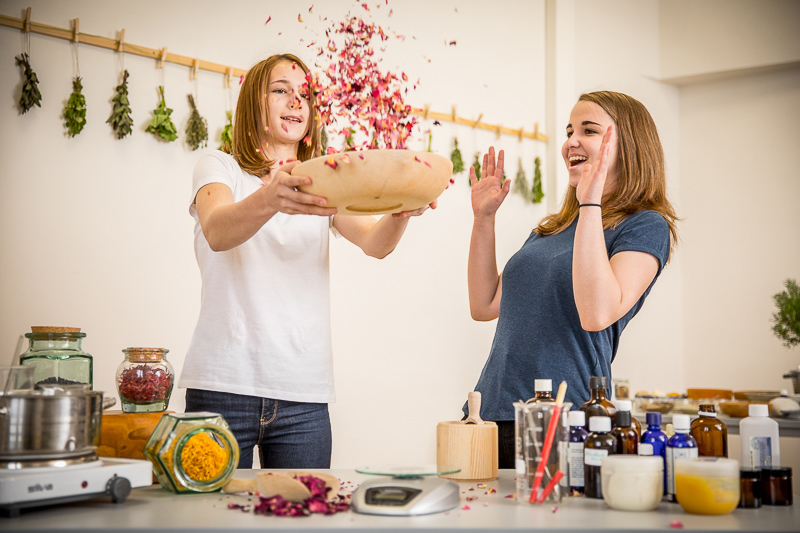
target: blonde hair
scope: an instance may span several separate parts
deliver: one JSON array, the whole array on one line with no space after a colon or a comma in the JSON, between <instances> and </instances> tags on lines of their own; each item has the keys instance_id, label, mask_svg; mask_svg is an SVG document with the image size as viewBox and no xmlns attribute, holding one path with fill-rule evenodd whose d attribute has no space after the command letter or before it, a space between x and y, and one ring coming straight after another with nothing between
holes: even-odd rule
<instances>
[{"instance_id":1,"label":"blonde hair","mask_svg":"<svg viewBox=\"0 0 800 533\"><path fill-rule=\"evenodd\" d=\"M678 241L677 223L678 218L666 194L666 179L664 155L656 126L649 112L639 101L625 94L607 91L600 91L580 95L579 100L595 103L607 113L614 123L617 135L617 153L616 166L618 174L616 185L603 200L602 215L604 229L613 229L628 216L643 210L652 210L661 214L667 221L671 237L670 253ZM557 234L567 228L578 216L578 204L575 187L570 187L559 212L546 216L533 231L541 235Z\"/></svg>"},{"instance_id":2,"label":"blonde hair","mask_svg":"<svg viewBox=\"0 0 800 533\"><path fill-rule=\"evenodd\" d=\"M306 75L309 71L307 67L298 57L291 54L276 54L258 63L247 72L241 85L235 113L232 131L232 146L226 146L222 149L234 157L242 169L257 176L269 175L270 167L275 163L266 154L265 149L273 139L268 128L270 120L266 97L270 76L274 67L282 62L289 62L298 65ZM319 116L316 110L313 92L309 88L309 124L306 138L300 141L296 159L304 161L321 153Z\"/></svg>"}]
</instances>

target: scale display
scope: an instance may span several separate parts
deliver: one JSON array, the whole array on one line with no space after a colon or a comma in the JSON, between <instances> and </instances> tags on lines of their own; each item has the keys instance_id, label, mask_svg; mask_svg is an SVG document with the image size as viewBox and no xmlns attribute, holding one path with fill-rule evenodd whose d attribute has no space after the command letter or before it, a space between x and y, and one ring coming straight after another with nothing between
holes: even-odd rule
<instances>
[{"instance_id":1,"label":"scale display","mask_svg":"<svg viewBox=\"0 0 800 533\"><path fill-rule=\"evenodd\" d=\"M389 466L356 468L358 473L381 477L363 482L352 494L352 511L364 514L400 516L408 516L430 514L447 511L459 505L459 486L453 482L437 476L459 473L460 469L447 467L439 468L435 465L416 467L405 467Z\"/></svg>"}]
</instances>

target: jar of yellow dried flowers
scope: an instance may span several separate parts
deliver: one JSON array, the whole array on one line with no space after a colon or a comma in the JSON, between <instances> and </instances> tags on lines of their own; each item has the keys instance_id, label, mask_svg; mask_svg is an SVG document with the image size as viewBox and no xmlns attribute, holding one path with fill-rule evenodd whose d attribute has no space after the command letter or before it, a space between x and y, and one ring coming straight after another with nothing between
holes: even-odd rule
<instances>
[{"instance_id":1,"label":"jar of yellow dried flowers","mask_svg":"<svg viewBox=\"0 0 800 533\"><path fill-rule=\"evenodd\" d=\"M143 454L153 465L155 475L162 487L175 493L198 492L212 492L218 490L233 476L239 460L239 446L221 414L205 412L164 414L144 448Z\"/></svg>"}]
</instances>

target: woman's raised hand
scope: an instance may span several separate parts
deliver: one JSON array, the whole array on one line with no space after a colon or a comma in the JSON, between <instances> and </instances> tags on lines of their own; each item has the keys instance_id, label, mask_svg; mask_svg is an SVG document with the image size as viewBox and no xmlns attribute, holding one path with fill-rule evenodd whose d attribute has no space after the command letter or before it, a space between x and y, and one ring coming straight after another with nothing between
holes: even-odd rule
<instances>
[{"instance_id":1,"label":"woman's raised hand","mask_svg":"<svg viewBox=\"0 0 800 533\"><path fill-rule=\"evenodd\" d=\"M616 137L616 134L614 125L610 125L604 135L602 141L599 159L594 169L590 163L585 165L579 182L576 191L576 196L579 204L601 204L609 166L611 161L611 146Z\"/></svg>"},{"instance_id":2,"label":"woman's raised hand","mask_svg":"<svg viewBox=\"0 0 800 533\"><path fill-rule=\"evenodd\" d=\"M472 186L471 198L473 211L475 216L489 215L493 216L510 191L511 180L502 181L504 165L504 151L500 150L495 164L495 152L494 147L490 147L488 153L484 155L480 179L478 179L474 167L470 167L470 182Z\"/></svg>"},{"instance_id":3,"label":"woman's raised hand","mask_svg":"<svg viewBox=\"0 0 800 533\"><path fill-rule=\"evenodd\" d=\"M274 210L288 214L306 214L322 216L329 216L337 213L337 208L327 208L327 198L299 191L298 187L311 184L311 178L306 176L291 176L291 171L300 161L292 161L271 172L271 179L263 188L261 192L267 202Z\"/></svg>"}]
</instances>

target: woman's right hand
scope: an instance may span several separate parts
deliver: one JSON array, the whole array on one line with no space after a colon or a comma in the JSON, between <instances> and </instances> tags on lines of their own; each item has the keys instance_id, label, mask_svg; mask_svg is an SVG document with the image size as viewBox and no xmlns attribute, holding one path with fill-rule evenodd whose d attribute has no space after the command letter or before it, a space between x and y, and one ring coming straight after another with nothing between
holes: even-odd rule
<instances>
[{"instance_id":1,"label":"woman's right hand","mask_svg":"<svg viewBox=\"0 0 800 533\"><path fill-rule=\"evenodd\" d=\"M301 185L311 185L312 181L309 176L291 175L291 170L301 161L293 161L283 165L279 168L273 170L269 181L259 192L270 209L276 212L282 212L286 214L306 214L322 216L330 216L337 213L337 209L327 207L327 198L303 192L298 189Z\"/></svg>"},{"instance_id":2,"label":"woman's right hand","mask_svg":"<svg viewBox=\"0 0 800 533\"><path fill-rule=\"evenodd\" d=\"M501 149L495 165L495 148L490 146L488 154L484 154L480 180L478 179L474 167L470 167L470 182L472 186L471 199L474 216L494 216L510 190L511 181L507 180L503 183L504 153Z\"/></svg>"}]
</instances>

